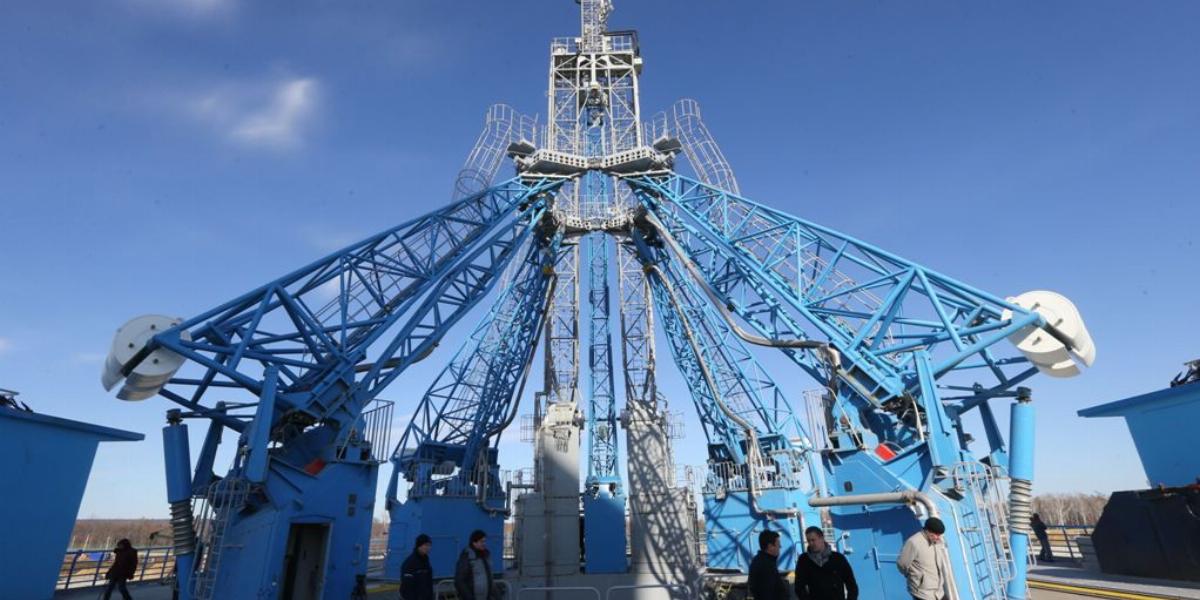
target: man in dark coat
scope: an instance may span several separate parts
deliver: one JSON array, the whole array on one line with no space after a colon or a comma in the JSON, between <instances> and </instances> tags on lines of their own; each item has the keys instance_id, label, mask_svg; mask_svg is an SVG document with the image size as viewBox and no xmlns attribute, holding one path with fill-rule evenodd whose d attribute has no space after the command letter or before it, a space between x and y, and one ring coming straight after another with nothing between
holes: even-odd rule
<instances>
[{"instance_id":1,"label":"man in dark coat","mask_svg":"<svg viewBox=\"0 0 1200 600\"><path fill-rule=\"evenodd\" d=\"M416 537L413 551L402 564L401 575L401 600L434 600L434 586L429 554L432 547L432 540L427 534L421 534Z\"/></svg>"},{"instance_id":2,"label":"man in dark coat","mask_svg":"<svg viewBox=\"0 0 1200 600\"><path fill-rule=\"evenodd\" d=\"M1048 528L1037 513L1033 513L1030 524L1041 548L1038 556L1038 560L1044 562L1054 562L1054 559L1048 535Z\"/></svg>"},{"instance_id":3,"label":"man in dark coat","mask_svg":"<svg viewBox=\"0 0 1200 600\"><path fill-rule=\"evenodd\" d=\"M124 600L132 600L125 583L134 577L137 567L137 553L128 539L121 539L113 551L114 559L106 574L107 584L103 596L104 600L110 600L113 590L119 590Z\"/></svg>"},{"instance_id":4,"label":"man in dark coat","mask_svg":"<svg viewBox=\"0 0 1200 600\"><path fill-rule=\"evenodd\" d=\"M798 600L858 600L858 587L851 566L843 555L835 551L826 543L823 531L817 527L808 527L805 532L807 551L801 554L797 561L795 572L795 590Z\"/></svg>"},{"instance_id":5,"label":"man in dark coat","mask_svg":"<svg viewBox=\"0 0 1200 600\"><path fill-rule=\"evenodd\" d=\"M486 533L481 530L476 530L469 536L469 545L459 556L456 566L454 584L457 596L461 600L499 600L500 596L494 584L490 561L490 553L486 546Z\"/></svg>"},{"instance_id":6,"label":"man in dark coat","mask_svg":"<svg viewBox=\"0 0 1200 600\"><path fill-rule=\"evenodd\" d=\"M752 560L749 571L748 586L751 594L755 600L789 600L790 596L786 583L779 572L777 564L781 548L780 536L777 532L769 531L762 531L759 536L760 551Z\"/></svg>"}]
</instances>

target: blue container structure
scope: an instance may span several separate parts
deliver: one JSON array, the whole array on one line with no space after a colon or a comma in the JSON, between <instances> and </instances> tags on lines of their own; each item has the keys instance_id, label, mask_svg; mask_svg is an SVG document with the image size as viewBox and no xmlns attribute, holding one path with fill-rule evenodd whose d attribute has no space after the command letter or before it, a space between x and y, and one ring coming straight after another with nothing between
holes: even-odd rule
<instances>
[{"instance_id":1,"label":"blue container structure","mask_svg":"<svg viewBox=\"0 0 1200 600\"><path fill-rule=\"evenodd\" d=\"M1188 384L1169 388L1081 410L1077 414L1086 418L1107 417L1124 417L1128 426L1150 487L1175 487L1195 484L1200 478L1200 461L1187 445L1195 436L1196 428L1200 420L1200 384Z\"/></svg>"},{"instance_id":2,"label":"blue container structure","mask_svg":"<svg viewBox=\"0 0 1200 600\"><path fill-rule=\"evenodd\" d=\"M64 555L79 509L98 444L105 441L139 441L145 437L141 434L4 407L0 408L0 474L5 490L0 496L0 515L11 516L0 521L0 598L45 599L53 596Z\"/></svg>"}]
</instances>

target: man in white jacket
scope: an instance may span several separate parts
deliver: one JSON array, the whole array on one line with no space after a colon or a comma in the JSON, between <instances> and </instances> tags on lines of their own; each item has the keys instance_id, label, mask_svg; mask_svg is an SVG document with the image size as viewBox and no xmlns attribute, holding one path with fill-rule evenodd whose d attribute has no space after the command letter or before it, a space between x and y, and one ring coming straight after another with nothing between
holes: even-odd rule
<instances>
[{"instance_id":1,"label":"man in white jacket","mask_svg":"<svg viewBox=\"0 0 1200 600\"><path fill-rule=\"evenodd\" d=\"M908 593L916 600L943 600L948 598L948 578L952 576L945 554L942 539L945 529L944 523L935 516L925 520L924 528L909 538L904 545L897 563L899 570L906 577Z\"/></svg>"}]
</instances>

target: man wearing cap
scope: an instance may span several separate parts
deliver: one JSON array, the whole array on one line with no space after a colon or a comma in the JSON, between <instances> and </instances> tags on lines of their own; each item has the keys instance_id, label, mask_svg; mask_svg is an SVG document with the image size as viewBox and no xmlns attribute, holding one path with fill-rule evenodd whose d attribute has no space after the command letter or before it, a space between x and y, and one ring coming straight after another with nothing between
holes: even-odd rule
<instances>
[{"instance_id":1,"label":"man wearing cap","mask_svg":"<svg viewBox=\"0 0 1200 600\"><path fill-rule=\"evenodd\" d=\"M896 565L907 580L907 592L916 600L943 600L948 597L948 578L952 576L946 558L942 537L945 531L945 524L935 516L925 520L924 528L906 540Z\"/></svg>"},{"instance_id":2,"label":"man wearing cap","mask_svg":"<svg viewBox=\"0 0 1200 600\"><path fill-rule=\"evenodd\" d=\"M415 540L414 549L408 558L403 563L401 571L401 600L435 600L432 571L429 557L429 553L432 547L432 540L427 534L419 534Z\"/></svg>"}]
</instances>

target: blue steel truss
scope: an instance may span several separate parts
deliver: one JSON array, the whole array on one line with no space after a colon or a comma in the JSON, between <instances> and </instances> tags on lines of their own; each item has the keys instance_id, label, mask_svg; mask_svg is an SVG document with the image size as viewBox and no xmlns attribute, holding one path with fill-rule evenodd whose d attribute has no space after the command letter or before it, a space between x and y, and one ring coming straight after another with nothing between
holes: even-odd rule
<instances>
[{"instance_id":1,"label":"blue steel truss","mask_svg":"<svg viewBox=\"0 0 1200 600\"><path fill-rule=\"evenodd\" d=\"M343 249L155 336L142 355L164 346L204 369L200 377L175 377L160 394L241 432L244 422L204 407L202 399L211 389L243 389L256 399L266 391L265 374L272 370L279 374L274 393L276 411L290 422L354 421L365 405L410 364L427 354L450 326L481 299L545 210L545 196L561 184L551 181L526 183L513 179ZM384 347L377 347L386 333L407 316L405 324ZM180 335L190 331L190 340Z\"/></svg>"},{"instance_id":2,"label":"blue steel truss","mask_svg":"<svg viewBox=\"0 0 1200 600\"><path fill-rule=\"evenodd\" d=\"M609 247L607 234L602 232L587 235L589 259L589 277L588 306L590 310L589 329L589 342L590 390L587 416L588 440L588 473L586 483L589 487L602 484L620 483L618 443L618 418L615 400L612 343L610 329L610 296L608 260Z\"/></svg>"},{"instance_id":3,"label":"blue steel truss","mask_svg":"<svg viewBox=\"0 0 1200 600\"><path fill-rule=\"evenodd\" d=\"M988 383L946 388L964 392L965 409L1004 393L1037 372L1024 356L997 357L992 346L1024 327L1045 325L1042 316L856 239L677 174L635 177L628 180L651 213L661 222L724 303L763 335L773 339L824 339L842 355L839 379L877 407L921 393L913 351L923 348L934 359L933 377L966 372ZM793 350L788 354L820 381L826 378L822 364L811 352ZM1001 318L1006 309L1013 313L1010 319Z\"/></svg>"},{"instance_id":4,"label":"blue steel truss","mask_svg":"<svg viewBox=\"0 0 1200 600\"><path fill-rule=\"evenodd\" d=\"M504 288L492 309L477 325L453 359L438 376L423 397L393 453L394 469L388 492L389 502L398 501L397 481L401 474L415 485L408 496L454 493L446 487L455 485L460 491L471 485L487 485L486 497L502 495L497 477L479 477L497 467L495 456L484 456L498 442L500 433L512 420L519 387L527 376L551 289L553 265L562 238L561 231L551 237L530 240L522 260L515 265L510 284ZM454 476L433 480L432 469L418 469L417 464L438 465L451 460L458 468Z\"/></svg>"},{"instance_id":5,"label":"blue steel truss","mask_svg":"<svg viewBox=\"0 0 1200 600\"><path fill-rule=\"evenodd\" d=\"M649 273L656 309L665 330L674 359L688 386L709 440L710 461L746 465L750 442L744 429L722 410L719 403L754 428L759 455L789 463L779 465L782 472L790 475L801 470L808 447L808 435L783 392L698 288L696 283L655 239L645 240L645 232L635 228L631 236ZM709 384L701 367L702 360L714 384ZM806 441L802 447L792 441Z\"/></svg>"}]
</instances>

